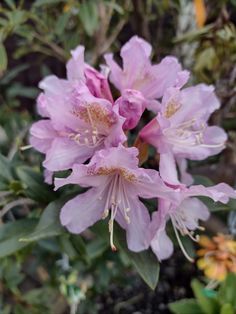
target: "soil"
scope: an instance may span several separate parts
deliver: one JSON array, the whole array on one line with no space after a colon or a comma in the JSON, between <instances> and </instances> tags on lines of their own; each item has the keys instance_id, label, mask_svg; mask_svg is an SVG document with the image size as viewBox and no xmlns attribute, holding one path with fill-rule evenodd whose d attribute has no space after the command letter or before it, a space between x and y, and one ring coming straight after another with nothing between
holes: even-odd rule
<instances>
[{"instance_id":1,"label":"soil","mask_svg":"<svg viewBox=\"0 0 236 314\"><path fill-rule=\"evenodd\" d=\"M110 288L107 294L97 299L97 304L99 307L99 314L109 313L122 314L169 314L171 313L168 308L168 304L174 301L184 298L189 298L193 296L190 284L191 280L196 276L199 275L195 265L192 264L185 260L180 251L174 254L172 258L166 261L162 262L159 282L157 288L153 291L138 277L134 279L134 284L129 285L127 281L127 286L122 290L115 285Z\"/></svg>"}]
</instances>

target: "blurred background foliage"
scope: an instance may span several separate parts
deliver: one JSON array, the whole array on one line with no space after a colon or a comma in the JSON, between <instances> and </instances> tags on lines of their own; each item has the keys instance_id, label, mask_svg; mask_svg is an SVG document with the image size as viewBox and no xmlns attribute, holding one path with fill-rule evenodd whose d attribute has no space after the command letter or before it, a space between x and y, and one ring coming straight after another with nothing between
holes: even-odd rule
<instances>
[{"instance_id":1,"label":"blurred background foliage","mask_svg":"<svg viewBox=\"0 0 236 314\"><path fill-rule=\"evenodd\" d=\"M0 5L0 223L0 314L83 313L134 313L136 309L143 313L169 313L168 303L179 299L193 296L189 286L190 278L194 276L202 276L194 265L188 265L177 252L170 261L163 263L159 283L155 291L151 291L136 274L137 270L145 282L154 290L157 283L159 274L159 266L150 251L139 254L130 253L124 245L123 235L118 228L115 232L119 250L117 254L111 253L107 239L107 229L101 224L97 225L81 237L67 234L57 221L59 208L71 194L78 192L78 188L65 188L55 193L50 186L43 182L43 176L40 164L42 157L34 151L24 149L28 144L28 130L32 122L38 118L35 109L35 99L39 93L38 82L46 75L53 73L61 77L65 76L65 63L70 55L70 50L80 44L86 47L86 61L96 66L103 62L102 55L108 51L118 52L121 47L134 33L148 40L153 45L153 60L158 62L164 55L173 54L179 57L184 66L192 72L191 83L203 82L214 85L223 107L212 117L212 122L221 125L227 130L229 137L227 148L221 155L202 162L190 164L192 173L196 175L197 182L209 183L208 177L215 183L223 181L235 186L236 157L236 0L209 1L191 0L88 0L84 1L68 0L1 0ZM224 209L224 212L214 216L207 226L210 233L224 231L236 234L235 202L231 202L228 206L208 203L213 212ZM179 273L179 263L185 266L186 275ZM185 243L194 254L194 248ZM231 216L227 225L227 219L229 211ZM149 207L156 206L150 202Z\"/></svg>"}]
</instances>

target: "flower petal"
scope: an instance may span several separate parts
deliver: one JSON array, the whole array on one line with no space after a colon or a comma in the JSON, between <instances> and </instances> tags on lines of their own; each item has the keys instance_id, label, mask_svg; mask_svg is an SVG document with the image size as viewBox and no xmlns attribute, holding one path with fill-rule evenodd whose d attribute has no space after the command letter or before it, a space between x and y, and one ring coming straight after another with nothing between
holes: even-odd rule
<instances>
[{"instance_id":1,"label":"flower petal","mask_svg":"<svg viewBox=\"0 0 236 314\"><path fill-rule=\"evenodd\" d=\"M71 51L72 57L68 62L66 66L68 80L72 81L75 80L80 80L85 81L84 72L84 52L85 48L82 46L78 46L77 48Z\"/></svg>"},{"instance_id":2,"label":"flower petal","mask_svg":"<svg viewBox=\"0 0 236 314\"><path fill-rule=\"evenodd\" d=\"M58 136L52 125L50 120L43 120L33 123L33 124L30 130L31 137L30 138L30 143L34 148L43 153L46 153L50 148L54 139L54 138Z\"/></svg>"},{"instance_id":3,"label":"flower petal","mask_svg":"<svg viewBox=\"0 0 236 314\"><path fill-rule=\"evenodd\" d=\"M127 89L125 89L121 97L117 99L116 103L119 107L119 112L122 116L126 118L123 128L127 130L128 129L133 129L138 123L145 108L146 104L146 102L144 98L140 92L135 90Z\"/></svg>"},{"instance_id":4,"label":"flower petal","mask_svg":"<svg viewBox=\"0 0 236 314\"><path fill-rule=\"evenodd\" d=\"M153 213L151 223L149 227L150 243L152 249L155 254L160 261L169 258L173 252L173 244L169 237L168 236L165 230L166 226L166 223L168 219L168 212L170 204L170 202L166 200L160 199L159 202L158 211Z\"/></svg>"},{"instance_id":5,"label":"flower petal","mask_svg":"<svg viewBox=\"0 0 236 314\"><path fill-rule=\"evenodd\" d=\"M195 230L198 226L198 220L202 220L205 221L209 218L210 214L208 209L206 205L198 199L196 198L188 198L183 201L177 211L181 210L181 211L184 215L185 218L184 223L187 228L191 230Z\"/></svg>"},{"instance_id":6,"label":"flower petal","mask_svg":"<svg viewBox=\"0 0 236 314\"><path fill-rule=\"evenodd\" d=\"M82 232L102 218L102 214L104 210L105 204L105 200L100 198L100 190L96 188L92 188L86 192L79 195L66 203L61 209L60 218L62 225L66 227L70 232L78 234Z\"/></svg>"},{"instance_id":7,"label":"flower petal","mask_svg":"<svg viewBox=\"0 0 236 314\"><path fill-rule=\"evenodd\" d=\"M138 198L129 198L130 208L129 217L130 215L130 224L126 224L127 238L128 248L134 252L138 252L147 249L149 245L147 237L147 232L148 226L150 222L150 217L147 209L143 204Z\"/></svg>"},{"instance_id":8,"label":"flower petal","mask_svg":"<svg viewBox=\"0 0 236 314\"><path fill-rule=\"evenodd\" d=\"M171 185L180 185L180 183L178 179L178 175L176 165L175 159L173 154L170 151L163 154L160 154L160 161L159 168L160 174L163 180L167 183Z\"/></svg>"},{"instance_id":9,"label":"flower petal","mask_svg":"<svg viewBox=\"0 0 236 314\"><path fill-rule=\"evenodd\" d=\"M179 169L181 181L182 183L188 185L186 186L191 186L189 185L193 184L194 180L192 176L192 175L187 172L187 160L183 158L176 158L177 164Z\"/></svg>"},{"instance_id":10,"label":"flower petal","mask_svg":"<svg viewBox=\"0 0 236 314\"><path fill-rule=\"evenodd\" d=\"M204 196L208 197L212 199L216 202L219 201L225 204L229 201L229 198L236 198L236 190L224 183L221 183L214 186L208 187L206 187L202 185L196 185L192 186L187 190L185 192L185 197L192 196Z\"/></svg>"},{"instance_id":11,"label":"flower petal","mask_svg":"<svg viewBox=\"0 0 236 314\"><path fill-rule=\"evenodd\" d=\"M89 148L86 146L80 146L74 141L67 138L55 138L52 143L51 148L47 151L46 158L43 164L46 169L53 171L64 170L72 168L73 164L78 163L82 163L86 161L90 157L91 157L94 151L94 148Z\"/></svg>"}]
</instances>

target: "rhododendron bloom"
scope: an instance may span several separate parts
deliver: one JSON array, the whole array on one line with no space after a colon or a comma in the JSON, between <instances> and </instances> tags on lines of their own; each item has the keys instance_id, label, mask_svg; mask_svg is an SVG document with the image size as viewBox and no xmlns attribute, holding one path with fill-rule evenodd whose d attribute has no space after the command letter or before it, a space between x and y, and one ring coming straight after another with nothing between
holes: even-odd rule
<instances>
[{"instance_id":1,"label":"rhododendron bloom","mask_svg":"<svg viewBox=\"0 0 236 314\"><path fill-rule=\"evenodd\" d=\"M150 60L151 50L152 50L151 45L141 38L134 36L122 47L120 53L123 63L123 70L113 59L113 54L106 54L105 59L107 64L110 69L110 79L117 89L123 94L126 89L131 89L140 91L147 100L147 107L156 111L158 109L158 105L155 100L163 96L166 88L174 86L181 87L187 82L189 75L188 71L183 71L179 63L176 58L170 56L166 57L158 64L152 65Z\"/></svg>"},{"instance_id":2,"label":"rhododendron bloom","mask_svg":"<svg viewBox=\"0 0 236 314\"><path fill-rule=\"evenodd\" d=\"M207 122L211 113L220 107L219 102L214 93L214 87L203 84L181 90L174 88L169 88L165 93L162 101L161 110L155 118L141 130L140 137L145 141L156 147L160 155L160 173L164 181L175 185L179 183L176 166L176 161L181 163L183 159L202 160L218 153L224 149L227 136L222 128L215 126L208 126ZM185 166L180 166L180 170L184 171Z\"/></svg>"},{"instance_id":3,"label":"rhododendron bloom","mask_svg":"<svg viewBox=\"0 0 236 314\"><path fill-rule=\"evenodd\" d=\"M136 148L126 148L121 145L119 147L101 150L94 155L88 164L84 165L74 165L72 174L68 178L62 179L57 178L55 181L56 188L69 183L78 184L84 187L93 187L86 192L79 195L65 204L62 208L60 218L63 225L72 233L80 233L100 219L105 219L110 214L109 224L110 238L110 243L113 250L116 250L113 240L113 229L114 219L118 222L120 226L126 230L128 246L130 250L139 251L146 249L149 245L146 235L150 220L149 214L147 209L138 197L147 198L160 197L169 199L172 194L172 190L165 185L155 170L139 168L137 159L138 151Z\"/></svg>"},{"instance_id":4,"label":"rhododendron bloom","mask_svg":"<svg viewBox=\"0 0 236 314\"><path fill-rule=\"evenodd\" d=\"M185 256L191 261L193 260L188 255L180 239L179 232L182 236L187 235L194 241L198 241L198 236L194 236L193 231L197 229L203 230L198 221L201 220L206 221L209 217L209 211L205 204L195 196L205 196L217 201L224 203L228 202L230 197L232 198L236 198L236 191L226 184L222 183L211 187L205 187L201 185L192 186L189 188L181 188L174 191L176 199L175 201L160 199L159 202L158 211L153 214L151 223L149 228L150 236L150 244L159 261L168 258L173 253L173 245L165 230L167 221L171 220L178 242Z\"/></svg>"},{"instance_id":5,"label":"rhododendron bloom","mask_svg":"<svg viewBox=\"0 0 236 314\"><path fill-rule=\"evenodd\" d=\"M44 94L40 97L40 101L45 105L40 107L49 119L45 119L38 122L34 123L31 129L31 145L41 152L46 154L46 158L43 164L45 168L51 171L64 170L72 167L75 162L80 163L84 162L93 155L95 151L105 147L116 146L121 142L123 142L126 138L123 132L122 127L125 119L119 115L117 105L113 106L112 103L105 99L94 97L85 85L81 84L76 84L72 85L65 80L61 80L55 77L48 77L40 85L44 90Z\"/></svg>"}]
</instances>

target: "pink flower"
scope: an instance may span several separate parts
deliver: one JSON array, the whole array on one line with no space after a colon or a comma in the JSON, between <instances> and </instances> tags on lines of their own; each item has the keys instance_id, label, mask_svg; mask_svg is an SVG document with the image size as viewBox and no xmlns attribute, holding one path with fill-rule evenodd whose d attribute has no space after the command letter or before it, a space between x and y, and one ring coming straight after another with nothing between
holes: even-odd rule
<instances>
[{"instance_id":1,"label":"pink flower","mask_svg":"<svg viewBox=\"0 0 236 314\"><path fill-rule=\"evenodd\" d=\"M121 48L121 53L120 53L123 63L123 70L113 59L113 54L107 54L104 56L107 64L111 70L110 79L117 89L123 94L126 89L133 89L141 92L148 101L147 106L150 109L157 111L158 105L157 99L163 96L165 89L172 86L181 87L185 84L188 79L189 75L188 71L183 71L180 64L175 57L169 56L165 58L158 64L152 65L150 60L151 50L152 50L151 45L141 38L134 36Z\"/></svg>"},{"instance_id":2,"label":"pink flower","mask_svg":"<svg viewBox=\"0 0 236 314\"><path fill-rule=\"evenodd\" d=\"M39 107L44 116L50 118L39 121L33 124L30 131L31 135L30 141L32 146L42 153L46 154L46 158L43 164L45 168L51 171L63 170L71 168L74 163L83 163L93 155L95 151L105 147L116 146L127 139L123 132L122 127L125 119L119 115L117 105L113 105L108 100L94 97L83 83L71 82L59 79L54 76L50 76L40 83L40 87L44 89L44 93L39 98Z\"/></svg>"},{"instance_id":3,"label":"pink flower","mask_svg":"<svg viewBox=\"0 0 236 314\"><path fill-rule=\"evenodd\" d=\"M224 203L228 202L230 197L232 198L236 198L236 191L226 184L221 182L220 184L210 187L205 187L201 185L192 186L189 188L184 188L172 191L175 195L176 199L175 201L160 199L159 202L158 211L153 214L151 223L149 228L150 244L153 251L159 260L167 259L173 252L173 245L165 230L167 221L171 220L177 240L185 256L191 261L193 260L188 255L180 238L179 233L183 236L188 235L193 241L198 241L198 236L194 236L194 230L203 229L199 224L199 219L204 221L208 219L210 214L205 204L194 196L205 196L217 201Z\"/></svg>"},{"instance_id":4,"label":"pink flower","mask_svg":"<svg viewBox=\"0 0 236 314\"><path fill-rule=\"evenodd\" d=\"M74 165L72 173L67 179L55 179L55 186L58 188L66 184L78 184L84 187L92 187L86 192L79 195L65 204L61 211L60 219L62 224L72 233L80 233L101 219L105 219L110 214L109 224L110 240L112 250L116 249L113 242L113 228L114 220L116 220L122 228L126 230L127 234L127 240L129 249L133 251L140 251L146 249L149 244L147 240L146 233L150 220L148 211L138 197L147 198L160 197L169 199L172 194L172 190L164 185L157 171L149 169L138 168L138 150L135 148L126 148L121 145L120 146L98 151L86 165Z\"/></svg>"},{"instance_id":5,"label":"pink flower","mask_svg":"<svg viewBox=\"0 0 236 314\"><path fill-rule=\"evenodd\" d=\"M215 126L208 126L207 122L212 112L220 107L219 102L214 93L214 87L203 84L196 85L198 86L186 88L181 91L176 88L169 88L165 93L162 101L161 110L155 118L141 130L140 137L145 141L157 148L160 155L160 173L164 181L175 185L179 184L176 167L176 161L180 164L179 169L183 171L182 173L186 178L186 166L183 159L202 160L218 153L224 149L227 136L222 128Z\"/></svg>"}]
</instances>

